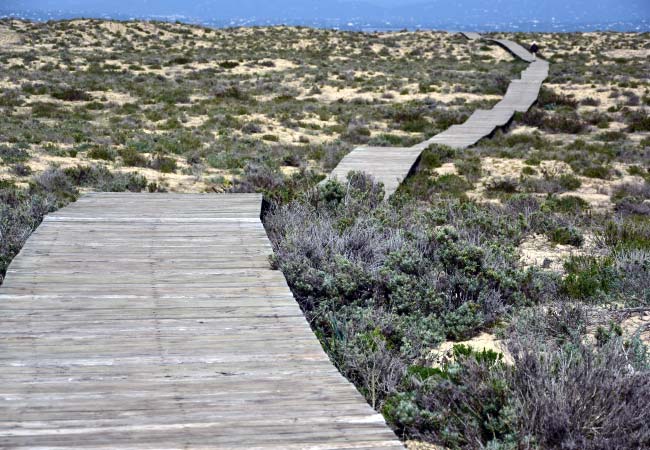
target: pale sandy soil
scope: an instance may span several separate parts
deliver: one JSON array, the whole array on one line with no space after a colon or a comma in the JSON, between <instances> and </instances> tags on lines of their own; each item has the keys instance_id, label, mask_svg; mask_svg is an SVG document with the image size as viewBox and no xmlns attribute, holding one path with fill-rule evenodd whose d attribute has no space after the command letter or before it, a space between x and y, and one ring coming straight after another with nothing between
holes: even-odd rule
<instances>
[{"instance_id":1,"label":"pale sandy soil","mask_svg":"<svg viewBox=\"0 0 650 450\"><path fill-rule=\"evenodd\" d=\"M138 101L138 98L132 96L128 93L117 92L111 91L89 91L88 93L92 95L93 99L98 100L103 100L105 98L107 102L122 105L126 104L135 103Z\"/></svg>"},{"instance_id":2,"label":"pale sandy soil","mask_svg":"<svg viewBox=\"0 0 650 450\"><path fill-rule=\"evenodd\" d=\"M291 61L283 59L270 59L264 61L270 61L275 64L272 66L257 65L251 66L241 64L233 69L228 69L229 73L240 75L251 75L260 76L268 73L275 72L288 71L299 67L297 64ZM211 67L218 67L218 63L211 63Z\"/></svg>"},{"instance_id":3,"label":"pale sandy soil","mask_svg":"<svg viewBox=\"0 0 650 450\"><path fill-rule=\"evenodd\" d=\"M313 94L305 93L298 97L299 99L312 98L320 102L331 103L341 100L360 99L370 101L390 101L390 103L403 103L415 100L431 99L438 102L446 103L450 103L458 99L463 99L468 102L486 100L492 100L497 101L501 99L501 96L495 95L486 95L463 92L451 92L447 93L437 92L418 93L418 84L407 84L402 88L410 93L403 95L400 91L390 90L382 90L379 92L372 92L360 91L354 88L337 87L328 85L320 87L321 94ZM393 97L389 100L386 100L385 95L387 94Z\"/></svg>"},{"instance_id":4,"label":"pale sandy soil","mask_svg":"<svg viewBox=\"0 0 650 450\"><path fill-rule=\"evenodd\" d=\"M610 57L615 58L624 58L628 59L641 58L646 58L650 57L650 49L617 49L615 50L605 51L604 54Z\"/></svg>"},{"instance_id":5,"label":"pale sandy soil","mask_svg":"<svg viewBox=\"0 0 650 450\"><path fill-rule=\"evenodd\" d=\"M585 241L580 248L569 245L554 244L546 235L531 235L526 237L520 245L518 249L521 257L520 261L523 267L536 267L551 270L557 272L564 272L563 264L570 256L589 255L593 255L598 254L594 236L588 234L584 236Z\"/></svg>"},{"instance_id":6,"label":"pale sandy soil","mask_svg":"<svg viewBox=\"0 0 650 450\"><path fill-rule=\"evenodd\" d=\"M442 446L418 441L411 440L407 440L405 443L407 450L444 450L447 448Z\"/></svg>"},{"instance_id":7,"label":"pale sandy soil","mask_svg":"<svg viewBox=\"0 0 650 450\"><path fill-rule=\"evenodd\" d=\"M132 167L120 166L119 161L113 162L105 162L87 158L84 153L79 153L76 158L50 155L33 148L30 152L31 157L26 164L35 173L40 173L51 167L69 168L79 165L104 164L113 171L128 173L138 173L146 177L149 182L155 182L166 187L173 192L193 192L200 193L210 189L210 184L207 180L215 176L220 175L227 179L233 178L227 172L205 167L197 173L192 173L192 168L181 158L175 157L178 169L175 173L162 173L154 169L143 167ZM9 172L9 166L0 165L0 179L16 179L17 177ZM71 149L72 145L56 144L63 149ZM25 185L30 176L19 179L20 183ZM146 157L151 155L141 154Z\"/></svg>"},{"instance_id":8,"label":"pale sandy soil","mask_svg":"<svg viewBox=\"0 0 650 450\"><path fill-rule=\"evenodd\" d=\"M615 86L611 85L598 85L595 87L590 84L552 84L548 83L544 86L558 93L572 97L579 101L589 98L592 98L600 101L599 107L580 106L580 110L594 110L592 109L604 110L612 106L615 106L623 101L621 97L617 98L609 97Z\"/></svg>"},{"instance_id":9,"label":"pale sandy soil","mask_svg":"<svg viewBox=\"0 0 650 450\"><path fill-rule=\"evenodd\" d=\"M1 80L0 81L0 89L15 89L20 88L21 84L7 79L3 79Z\"/></svg>"},{"instance_id":10,"label":"pale sandy soil","mask_svg":"<svg viewBox=\"0 0 650 450\"><path fill-rule=\"evenodd\" d=\"M461 344L467 346L478 352L485 350L489 350L503 354L503 361L508 364L512 364L513 360L511 356L501 340L500 340L493 334L484 332L479 335L469 340L457 342L449 341L444 342L437 348L432 350L428 358L430 360L433 367L439 367L445 363L453 361L453 346Z\"/></svg>"},{"instance_id":11,"label":"pale sandy soil","mask_svg":"<svg viewBox=\"0 0 650 450\"><path fill-rule=\"evenodd\" d=\"M301 144L300 139L301 136L308 139L310 143L323 143L334 140L334 136L330 136L319 130L311 130L302 128L294 129L286 128L277 120L268 118L266 115L260 114L241 115L240 118L244 123L257 123L263 131L254 135L261 137L265 135L273 135L278 137L280 143L287 144ZM304 122L318 123L322 126L332 125L335 122L324 122L313 118L310 120L304 120ZM242 135L246 134L238 130L235 134Z\"/></svg>"},{"instance_id":12,"label":"pale sandy soil","mask_svg":"<svg viewBox=\"0 0 650 450\"><path fill-rule=\"evenodd\" d=\"M19 34L8 28L4 26L0 26L0 47L9 46L20 43L21 39Z\"/></svg>"},{"instance_id":13,"label":"pale sandy soil","mask_svg":"<svg viewBox=\"0 0 650 450\"><path fill-rule=\"evenodd\" d=\"M453 162L448 162L450 163L445 163L440 166L442 167L436 168L434 169L438 176L451 174L456 175L458 174L458 170Z\"/></svg>"},{"instance_id":14,"label":"pale sandy soil","mask_svg":"<svg viewBox=\"0 0 650 450\"><path fill-rule=\"evenodd\" d=\"M621 323L621 326L627 336L633 336L638 334L640 338L646 345L650 345L650 311L645 311L628 318Z\"/></svg>"}]
</instances>

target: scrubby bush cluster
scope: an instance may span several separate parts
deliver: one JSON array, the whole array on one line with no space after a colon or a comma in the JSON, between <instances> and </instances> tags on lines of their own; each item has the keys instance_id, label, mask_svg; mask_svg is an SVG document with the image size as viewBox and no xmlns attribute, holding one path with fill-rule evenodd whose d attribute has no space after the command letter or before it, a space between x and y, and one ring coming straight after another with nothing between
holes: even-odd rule
<instances>
[{"instance_id":1,"label":"scrubby bush cluster","mask_svg":"<svg viewBox=\"0 0 650 450\"><path fill-rule=\"evenodd\" d=\"M631 307L650 306L650 285L647 281L650 259L647 249L647 230L635 228L627 219L609 223L602 235L603 245L611 250L611 261L594 257L591 266L574 258L568 263L566 276L520 268L514 247L526 232L547 229L557 240L578 245L581 238L575 228L559 226L566 216L577 214L573 206L557 206L565 200L550 199L552 207L523 194L510 198L504 207L483 206L433 193L427 204L414 202L411 196L422 182L414 176L392 202L384 203L382 188L361 174L352 174L346 184L329 182L299 199L271 210L264 220L275 247L274 265L282 270L318 337L338 367L403 436L440 443L453 448L587 448L640 448L650 443L650 433L644 423L650 418L648 357L639 339L627 340L604 329L594 343L586 336L592 323L583 304L622 303ZM444 340L463 341L485 329L499 328L514 361L506 362L502 353L455 346L452 359L433 367L434 349ZM443 150L423 158L435 162L450 155ZM500 324L504 317L512 317L505 328ZM638 264L632 268L631 254Z\"/></svg>"}]
</instances>

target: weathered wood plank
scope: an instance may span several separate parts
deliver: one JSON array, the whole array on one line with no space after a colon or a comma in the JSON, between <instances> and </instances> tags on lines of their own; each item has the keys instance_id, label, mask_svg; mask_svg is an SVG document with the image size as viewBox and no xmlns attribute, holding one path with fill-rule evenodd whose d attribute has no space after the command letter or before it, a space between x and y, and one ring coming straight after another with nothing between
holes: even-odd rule
<instances>
[{"instance_id":1,"label":"weathered wood plank","mask_svg":"<svg viewBox=\"0 0 650 450\"><path fill-rule=\"evenodd\" d=\"M9 267L6 282L0 289L0 448L177 449L404 449L382 418L332 365L304 318L281 273L269 267L272 248L260 220L261 196L254 194L207 195L155 194L91 194L47 217Z\"/></svg>"}]
</instances>

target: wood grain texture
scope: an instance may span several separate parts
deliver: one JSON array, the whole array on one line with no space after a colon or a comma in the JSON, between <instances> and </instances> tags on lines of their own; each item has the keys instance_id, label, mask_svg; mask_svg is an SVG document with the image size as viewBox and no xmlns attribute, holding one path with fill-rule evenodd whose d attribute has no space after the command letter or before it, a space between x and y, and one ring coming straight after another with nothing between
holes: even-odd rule
<instances>
[{"instance_id":1,"label":"wood grain texture","mask_svg":"<svg viewBox=\"0 0 650 450\"><path fill-rule=\"evenodd\" d=\"M87 194L76 202L46 217L10 266L0 294L0 448L97 449L314 449L404 449L382 418L332 365L310 328L280 272L270 269L271 246L260 219L261 196L256 194Z\"/></svg>"},{"instance_id":2,"label":"wood grain texture","mask_svg":"<svg viewBox=\"0 0 650 450\"><path fill-rule=\"evenodd\" d=\"M443 145L458 149L467 148L492 135L494 131L508 124L516 112L526 112L536 101L543 82L548 76L549 65L547 61L537 59L523 47L513 41L488 38L488 42L494 42L505 48L514 55L531 64L522 72L520 80L512 80L502 100L489 110L477 110L463 124L455 125L425 141L408 148L392 147L358 147L344 157L323 183L330 179L344 180L350 171L359 171L367 173L376 180L384 184L386 198L390 197L413 169L422 151L433 144ZM481 35L473 32L461 32L469 40L482 39Z\"/></svg>"}]
</instances>

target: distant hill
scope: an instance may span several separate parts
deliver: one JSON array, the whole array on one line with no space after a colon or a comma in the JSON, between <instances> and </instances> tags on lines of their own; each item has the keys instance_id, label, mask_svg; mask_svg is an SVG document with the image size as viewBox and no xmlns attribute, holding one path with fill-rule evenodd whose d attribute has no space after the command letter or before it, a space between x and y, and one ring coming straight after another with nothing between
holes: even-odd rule
<instances>
[{"instance_id":1,"label":"distant hill","mask_svg":"<svg viewBox=\"0 0 650 450\"><path fill-rule=\"evenodd\" d=\"M354 25L359 27L383 24L387 26L427 27L431 26L463 28L552 29L558 26L580 29L587 25L626 23L631 30L636 23L647 29L650 20L650 2L646 0L525 0L495 0L489 3L482 0L464 0L451 2L446 0L414 1L396 5L394 0L345 1L341 0L277 0L264 2L259 0L217 1L141 0L5 0L0 7L0 14L23 13L33 16L40 14L45 18L73 17L82 15L121 18L176 18L209 24L232 21L256 24L277 23L316 25Z\"/></svg>"}]
</instances>

